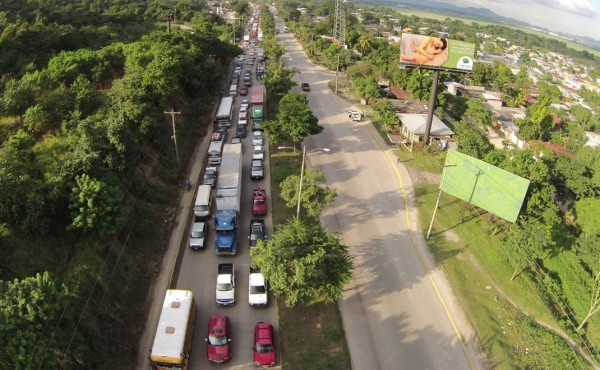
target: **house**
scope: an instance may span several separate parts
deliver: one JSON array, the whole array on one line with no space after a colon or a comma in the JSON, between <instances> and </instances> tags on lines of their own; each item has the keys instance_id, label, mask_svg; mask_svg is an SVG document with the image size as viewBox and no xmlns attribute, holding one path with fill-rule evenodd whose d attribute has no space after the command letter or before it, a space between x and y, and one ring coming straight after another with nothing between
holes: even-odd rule
<instances>
[{"instance_id":1,"label":"house","mask_svg":"<svg viewBox=\"0 0 600 370\"><path fill-rule=\"evenodd\" d=\"M485 92L481 94L486 101L486 102L492 109L497 110L502 108L502 100L499 93Z\"/></svg>"},{"instance_id":2,"label":"house","mask_svg":"<svg viewBox=\"0 0 600 370\"><path fill-rule=\"evenodd\" d=\"M399 120L400 129L402 136L406 138L406 142L412 147L412 145L423 141L426 132L427 118L428 114L414 114L396 113ZM444 124L437 116L433 115L432 125L430 131L430 144L439 143L444 149L450 139L452 142L453 131Z\"/></svg>"}]
</instances>

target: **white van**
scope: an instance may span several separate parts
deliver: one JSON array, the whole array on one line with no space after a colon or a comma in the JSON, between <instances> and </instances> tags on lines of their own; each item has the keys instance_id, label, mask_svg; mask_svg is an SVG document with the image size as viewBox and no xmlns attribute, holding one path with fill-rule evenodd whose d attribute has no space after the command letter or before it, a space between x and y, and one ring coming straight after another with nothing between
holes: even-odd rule
<instances>
[{"instance_id":1,"label":"white van","mask_svg":"<svg viewBox=\"0 0 600 370\"><path fill-rule=\"evenodd\" d=\"M221 159L223 147L224 140L220 140L218 141L211 141L210 145L209 146L207 154L208 154L208 164L211 165L220 165L221 163Z\"/></svg>"},{"instance_id":2,"label":"white van","mask_svg":"<svg viewBox=\"0 0 600 370\"><path fill-rule=\"evenodd\" d=\"M200 185L198 188L194 208L194 215L196 220L205 220L209 218L210 214L211 206L211 202L212 188L208 185Z\"/></svg>"},{"instance_id":3,"label":"white van","mask_svg":"<svg viewBox=\"0 0 600 370\"><path fill-rule=\"evenodd\" d=\"M230 86L229 96L234 97L237 95L237 85L236 83L232 83L231 88Z\"/></svg>"}]
</instances>

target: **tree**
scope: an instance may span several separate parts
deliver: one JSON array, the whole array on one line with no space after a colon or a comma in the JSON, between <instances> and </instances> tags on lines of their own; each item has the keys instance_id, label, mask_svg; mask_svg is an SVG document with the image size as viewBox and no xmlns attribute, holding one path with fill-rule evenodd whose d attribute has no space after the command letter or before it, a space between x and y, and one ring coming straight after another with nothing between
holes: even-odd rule
<instances>
[{"instance_id":1,"label":"tree","mask_svg":"<svg viewBox=\"0 0 600 370\"><path fill-rule=\"evenodd\" d=\"M263 82L266 88L271 94L278 95L283 95L288 93L293 86L296 86L296 82L291 79L294 77L295 72L291 69L285 68L281 62L276 63L270 63L270 67L266 69L265 76Z\"/></svg>"},{"instance_id":2,"label":"tree","mask_svg":"<svg viewBox=\"0 0 600 370\"><path fill-rule=\"evenodd\" d=\"M597 212L600 208L600 198L584 198L575 202L576 222L577 224L585 235L600 236L600 213Z\"/></svg>"},{"instance_id":3,"label":"tree","mask_svg":"<svg viewBox=\"0 0 600 370\"><path fill-rule=\"evenodd\" d=\"M586 236L588 237L579 238L576 251L581 262L587 266L591 278L591 282L589 286L590 298L590 303L588 311L577 328L577 331L584 327L588 320L600 310L600 236Z\"/></svg>"},{"instance_id":4,"label":"tree","mask_svg":"<svg viewBox=\"0 0 600 370\"><path fill-rule=\"evenodd\" d=\"M324 231L318 224L306 224L296 217L279 228L267 242L259 242L258 247L250 250L253 263L260 268L275 295L284 299L286 306L291 307L316 299L322 299L335 300L342 294L345 284L350 280L353 267L353 262L347 247L341 244L337 234Z\"/></svg>"},{"instance_id":5,"label":"tree","mask_svg":"<svg viewBox=\"0 0 600 370\"><path fill-rule=\"evenodd\" d=\"M481 128L491 124L492 116L491 112L486 108L481 100L477 99L470 99L466 101L467 108L463 116L468 122L474 123L476 127Z\"/></svg>"},{"instance_id":6,"label":"tree","mask_svg":"<svg viewBox=\"0 0 600 370\"><path fill-rule=\"evenodd\" d=\"M406 88L415 99L424 100L426 101L430 99L432 81L432 77L430 72L425 70L417 70L412 72L407 83Z\"/></svg>"},{"instance_id":7,"label":"tree","mask_svg":"<svg viewBox=\"0 0 600 370\"><path fill-rule=\"evenodd\" d=\"M566 187L570 190L579 198L596 198L600 197L600 152L597 148L585 147L581 147L575 154L573 158L569 158L565 156L559 156L556 162L555 169L559 177L565 183Z\"/></svg>"},{"instance_id":8,"label":"tree","mask_svg":"<svg viewBox=\"0 0 600 370\"><path fill-rule=\"evenodd\" d=\"M357 43L357 47L361 54L365 54L366 52L371 50L370 36L363 34L358 38Z\"/></svg>"},{"instance_id":9,"label":"tree","mask_svg":"<svg viewBox=\"0 0 600 370\"><path fill-rule=\"evenodd\" d=\"M493 146L485 136L481 134L479 130L463 120L456 124L454 129L458 143L458 150L462 153L466 154L479 159L483 159L487 153L493 150Z\"/></svg>"},{"instance_id":10,"label":"tree","mask_svg":"<svg viewBox=\"0 0 600 370\"><path fill-rule=\"evenodd\" d=\"M76 186L72 188L71 200L69 206L72 211L72 220L71 227L75 229L80 229L88 233L96 228L100 235L110 235L116 232L123 217L123 212L121 203L123 199L123 195L118 188L101 181L93 178L86 174L76 177Z\"/></svg>"},{"instance_id":11,"label":"tree","mask_svg":"<svg viewBox=\"0 0 600 370\"><path fill-rule=\"evenodd\" d=\"M358 77L352 80L352 85L358 96L366 100L368 104L369 99L374 98L380 97L381 95L377 82L374 77Z\"/></svg>"},{"instance_id":12,"label":"tree","mask_svg":"<svg viewBox=\"0 0 600 370\"><path fill-rule=\"evenodd\" d=\"M323 130L322 126L318 125L318 118L314 116L309 105L307 95L300 93L290 93L281 98L279 105L279 113L277 119L266 123L264 129L269 135L273 134L276 137L289 139L295 142L301 142L305 137L319 133Z\"/></svg>"},{"instance_id":13,"label":"tree","mask_svg":"<svg viewBox=\"0 0 600 370\"><path fill-rule=\"evenodd\" d=\"M27 277L21 280L7 281L0 281L0 347L3 353L0 357L0 368L7 369L56 368L75 369L81 365L86 350L83 338L76 330L75 325L77 319L73 302L74 294L51 278L48 272L31 277Z\"/></svg>"},{"instance_id":14,"label":"tree","mask_svg":"<svg viewBox=\"0 0 600 370\"><path fill-rule=\"evenodd\" d=\"M398 128L398 117L392 103L387 99L381 99L376 102L373 106L374 111L377 119L388 133Z\"/></svg>"},{"instance_id":15,"label":"tree","mask_svg":"<svg viewBox=\"0 0 600 370\"><path fill-rule=\"evenodd\" d=\"M323 172L309 168L305 168L302 180L302 184L301 205L308 215L317 219L322 213L326 206L334 202L337 195L337 189L321 185L327 182ZM300 181L300 177L296 175L289 176L280 183L281 198L286 201L286 205L290 208L296 207L298 202L298 198Z\"/></svg>"},{"instance_id":16,"label":"tree","mask_svg":"<svg viewBox=\"0 0 600 370\"><path fill-rule=\"evenodd\" d=\"M0 112L6 115L21 116L25 113L26 109L33 103L34 95L31 87L24 83L13 79L6 81L3 92L0 98Z\"/></svg>"},{"instance_id":17,"label":"tree","mask_svg":"<svg viewBox=\"0 0 600 370\"><path fill-rule=\"evenodd\" d=\"M524 221L520 224L515 224L511 226L509 235L504 244L505 252L514 265L513 273L511 277L511 281L515 279L519 274L532 265L536 259L543 259L543 253L546 248L554 244L549 233L544 225L535 221Z\"/></svg>"}]
</instances>

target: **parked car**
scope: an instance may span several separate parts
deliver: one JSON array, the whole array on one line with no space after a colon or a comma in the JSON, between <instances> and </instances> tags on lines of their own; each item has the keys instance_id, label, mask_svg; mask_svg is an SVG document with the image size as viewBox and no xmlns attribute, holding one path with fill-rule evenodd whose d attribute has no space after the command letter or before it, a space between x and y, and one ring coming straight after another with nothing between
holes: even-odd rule
<instances>
[{"instance_id":1,"label":"parked car","mask_svg":"<svg viewBox=\"0 0 600 370\"><path fill-rule=\"evenodd\" d=\"M253 131L253 138L252 142L254 146L262 146L263 144L263 135L262 131Z\"/></svg>"},{"instance_id":2,"label":"parked car","mask_svg":"<svg viewBox=\"0 0 600 370\"><path fill-rule=\"evenodd\" d=\"M199 249L203 249L205 246L205 242L208 230L208 222L193 222L191 227L189 241L189 247L196 250Z\"/></svg>"},{"instance_id":3,"label":"parked car","mask_svg":"<svg viewBox=\"0 0 600 370\"><path fill-rule=\"evenodd\" d=\"M239 111L239 115L242 115L247 116L248 112L247 107L242 107L244 106L240 107Z\"/></svg>"},{"instance_id":4,"label":"parked car","mask_svg":"<svg viewBox=\"0 0 600 370\"><path fill-rule=\"evenodd\" d=\"M274 334L274 329L272 325L266 322L258 322L255 327L254 334L254 342L253 346L254 358L254 364L257 366L274 366L276 363L276 358Z\"/></svg>"},{"instance_id":5,"label":"parked car","mask_svg":"<svg viewBox=\"0 0 600 370\"><path fill-rule=\"evenodd\" d=\"M251 87L252 85L252 84L251 80L244 80L244 87Z\"/></svg>"},{"instance_id":6,"label":"parked car","mask_svg":"<svg viewBox=\"0 0 600 370\"><path fill-rule=\"evenodd\" d=\"M253 154L252 159L255 160L264 160L264 151L263 146L254 146Z\"/></svg>"},{"instance_id":7,"label":"parked car","mask_svg":"<svg viewBox=\"0 0 600 370\"><path fill-rule=\"evenodd\" d=\"M247 134L246 127L247 126L242 126L238 125L238 126L236 129L236 137L243 138L245 138Z\"/></svg>"},{"instance_id":8,"label":"parked car","mask_svg":"<svg viewBox=\"0 0 600 370\"><path fill-rule=\"evenodd\" d=\"M265 225L264 220L260 219L252 219L250 223L249 245L252 249L252 247L256 247L259 240L265 241Z\"/></svg>"},{"instance_id":9,"label":"parked car","mask_svg":"<svg viewBox=\"0 0 600 370\"><path fill-rule=\"evenodd\" d=\"M240 88L240 95L242 96L246 96L248 93L248 88L245 86L244 86Z\"/></svg>"},{"instance_id":10,"label":"parked car","mask_svg":"<svg viewBox=\"0 0 600 370\"><path fill-rule=\"evenodd\" d=\"M307 92L310 91L310 87L309 83L305 83L307 82L301 84L301 86L302 90Z\"/></svg>"},{"instance_id":11,"label":"parked car","mask_svg":"<svg viewBox=\"0 0 600 370\"><path fill-rule=\"evenodd\" d=\"M207 357L210 362L217 363L222 363L230 360L232 351L231 348L232 335L231 324L228 316L222 315L216 315L209 318L207 338L206 336L205 340L207 343Z\"/></svg>"},{"instance_id":12,"label":"parked car","mask_svg":"<svg viewBox=\"0 0 600 370\"><path fill-rule=\"evenodd\" d=\"M264 175L263 162L262 160L252 160L251 173L251 179L254 180L259 179L263 179Z\"/></svg>"},{"instance_id":13,"label":"parked car","mask_svg":"<svg viewBox=\"0 0 600 370\"><path fill-rule=\"evenodd\" d=\"M214 188L216 184L217 180L217 168L215 167L207 167L204 174L203 178L202 185L208 185Z\"/></svg>"},{"instance_id":14,"label":"parked car","mask_svg":"<svg viewBox=\"0 0 600 370\"><path fill-rule=\"evenodd\" d=\"M240 115L238 121L238 126L246 126L248 122L247 119L247 115Z\"/></svg>"},{"instance_id":15,"label":"parked car","mask_svg":"<svg viewBox=\"0 0 600 370\"><path fill-rule=\"evenodd\" d=\"M249 107L249 100L247 99L242 99L240 107L240 112L242 108L248 109Z\"/></svg>"}]
</instances>

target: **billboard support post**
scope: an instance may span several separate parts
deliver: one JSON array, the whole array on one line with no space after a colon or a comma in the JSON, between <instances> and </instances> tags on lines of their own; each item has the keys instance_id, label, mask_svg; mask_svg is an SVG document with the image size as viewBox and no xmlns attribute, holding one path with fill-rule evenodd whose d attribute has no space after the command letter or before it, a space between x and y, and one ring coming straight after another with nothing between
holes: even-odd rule
<instances>
[{"instance_id":1,"label":"billboard support post","mask_svg":"<svg viewBox=\"0 0 600 370\"><path fill-rule=\"evenodd\" d=\"M431 222L429 226L427 234L426 239L429 239L433 224L439 205L441 199L442 193L442 189L443 187L446 174L446 168L455 166L457 165L445 165L444 167L442 180L441 180L439 193L437 199L434 209Z\"/></svg>"},{"instance_id":2,"label":"billboard support post","mask_svg":"<svg viewBox=\"0 0 600 370\"><path fill-rule=\"evenodd\" d=\"M439 77L439 70L434 70L432 85L430 102L429 107L426 124L425 134L424 139L425 145L428 145L434 112L436 107L435 105L436 101L438 85Z\"/></svg>"}]
</instances>

